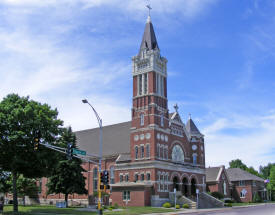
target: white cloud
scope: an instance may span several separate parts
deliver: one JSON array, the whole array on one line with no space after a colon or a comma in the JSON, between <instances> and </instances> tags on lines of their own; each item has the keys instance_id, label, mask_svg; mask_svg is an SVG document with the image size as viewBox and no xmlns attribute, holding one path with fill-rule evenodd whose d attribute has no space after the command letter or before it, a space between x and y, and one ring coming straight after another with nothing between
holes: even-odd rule
<instances>
[{"instance_id":1,"label":"white cloud","mask_svg":"<svg viewBox=\"0 0 275 215\"><path fill-rule=\"evenodd\" d=\"M10 6L23 7L46 7L50 6L55 7L62 5L71 6L77 6L84 9L95 7L110 7L119 9L126 12L131 13L131 17L143 15L148 12L145 7L148 3L148 1L144 0L143 1L139 0L124 1L122 0L42 0L2 0L2 4ZM150 3L153 8L154 14L158 14L165 15L173 13L177 13L184 16L188 18L192 18L201 14L202 11L209 5L218 1L216 0L156 0L151 0Z\"/></svg>"},{"instance_id":2,"label":"white cloud","mask_svg":"<svg viewBox=\"0 0 275 215\"><path fill-rule=\"evenodd\" d=\"M264 165L270 162L274 162L274 154L272 157L271 150L275 147L274 143L275 135L275 115L271 114L263 117L249 116L228 116L228 118L217 119L211 124L206 126L202 131L205 134L206 160L207 165L214 166L224 164L228 165L229 161L236 159L240 159L249 166L254 166L257 170L260 165ZM240 132L222 132L227 129L234 129ZM248 131L253 128L252 132Z\"/></svg>"}]
</instances>

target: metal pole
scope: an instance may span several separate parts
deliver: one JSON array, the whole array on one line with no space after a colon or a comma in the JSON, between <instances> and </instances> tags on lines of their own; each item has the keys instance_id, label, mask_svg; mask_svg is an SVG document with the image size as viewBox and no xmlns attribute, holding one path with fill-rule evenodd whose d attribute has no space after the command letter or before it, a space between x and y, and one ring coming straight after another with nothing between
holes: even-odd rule
<instances>
[{"instance_id":1,"label":"metal pole","mask_svg":"<svg viewBox=\"0 0 275 215\"><path fill-rule=\"evenodd\" d=\"M87 103L92 109L98 121L100 132L99 145L100 143L99 154L100 152L99 159L99 166L98 183L98 214L102 215L101 204L101 191L100 187L101 183L101 174L102 158L102 119L101 119L96 111L93 106L89 103L87 99L83 99L82 101L83 103Z\"/></svg>"}]
</instances>

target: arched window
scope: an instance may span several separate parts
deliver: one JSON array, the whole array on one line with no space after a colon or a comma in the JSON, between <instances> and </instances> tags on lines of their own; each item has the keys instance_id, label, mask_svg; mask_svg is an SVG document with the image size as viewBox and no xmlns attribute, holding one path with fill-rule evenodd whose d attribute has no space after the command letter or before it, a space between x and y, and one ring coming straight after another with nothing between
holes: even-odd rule
<instances>
[{"instance_id":1,"label":"arched window","mask_svg":"<svg viewBox=\"0 0 275 215\"><path fill-rule=\"evenodd\" d=\"M165 115L161 114L160 119L160 124L163 128L164 124L164 116Z\"/></svg>"},{"instance_id":2,"label":"arched window","mask_svg":"<svg viewBox=\"0 0 275 215\"><path fill-rule=\"evenodd\" d=\"M150 145L148 143L146 146L146 157L149 158L150 156Z\"/></svg>"},{"instance_id":3,"label":"arched window","mask_svg":"<svg viewBox=\"0 0 275 215\"><path fill-rule=\"evenodd\" d=\"M135 159L138 159L138 146L135 146Z\"/></svg>"},{"instance_id":4,"label":"arched window","mask_svg":"<svg viewBox=\"0 0 275 215\"><path fill-rule=\"evenodd\" d=\"M145 146L141 145L141 158L144 158L144 147Z\"/></svg>"},{"instance_id":5,"label":"arched window","mask_svg":"<svg viewBox=\"0 0 275 215\"><path fill-rule=\"evenodd\" d=\"M96 191L97 190L98 182L98 169L95 167L93 170L93 190Z\"/></svg>"},{"instance_id":6,"label":"arched window","mask_svg":"<svg viewBox=\"0 0 275 215\"><path fill-rule=\"evenodd\" d=\"M147 173L146 176L146 178L148 181L151 180L150 173Z\"/></svg>"},{"instance_id":7,"label":"arched window","mask_svg":"<svg viewBox=\"0 0 275 215\"><path fill-rule=\"evenodd\" d=\"M115 183L114 171L114 167L112 166L110 169L110 183L113 184Z\"/></svg>"},{"instance_id":8,"label":"arched window","mask_svg":"<svg viewBox=\"0 0 275 215\"><path fill-rule=\"evenodd\" d=\"M140 115L140 126L144 126L144 114L142 112Z\"/></svg>"},{"instance_id":9,"label":"arched window","mask_svg":"<svg viewBox=\"0 0 275 215\"><path fill-rule=\"evenodd\" d=\"M160 146L161 145L157 144L157 156L159 159L160 155Z\"/></svg>"},{"instance_id":10,"label":"arched window","mask_svg":"<svg viewBox=\"0 0 275 215\"><path fill-rule=\"evenodd\" d=\"M197 164L197 154L193 154L193 164Z\"/></svg>"},{"instance_id":11,"label":"arched window","mask_svg":"<svg viewBox=\"0 0 275 215\"><path fill-rule=\"evenodd\" d=\"M163 160L164 156L164 146L162 144L160 147L160 156Z\"/></svg>"}]
</instances>

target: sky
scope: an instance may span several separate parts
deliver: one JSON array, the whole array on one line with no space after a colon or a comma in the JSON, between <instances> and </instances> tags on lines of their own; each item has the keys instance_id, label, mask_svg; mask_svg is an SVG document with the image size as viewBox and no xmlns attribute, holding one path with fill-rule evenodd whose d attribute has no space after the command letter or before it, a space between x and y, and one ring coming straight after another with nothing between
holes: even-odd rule
<instances>
[{"instance_id":1,"label":"sky","mask_svg":"<svg viewBox=\"0 0 275 215\"><path fill-rule=\"evenodd\" d=\"M177 102L182 120L187 121L189 112L200 130L205 136L206 166L228 165L229 161L239 158L246 164L255 168L275 161L275 9L275 1L271 0L228 1L224 0L151 0L151 17L162 56L168 58L168 99L170 112L174 112L173 105ZM19 0L0 0L0 100L12 92L24 96L29 95L31 99L50 104L52 108L57 108L65 126L71 125L74 131L97 127L97 120L89 107L80 101L86 97L101 116L104 126L130 120L132 85L131 57L138 53L148 13L146 8L147 0Z\"/></svg>"}]
</instances>

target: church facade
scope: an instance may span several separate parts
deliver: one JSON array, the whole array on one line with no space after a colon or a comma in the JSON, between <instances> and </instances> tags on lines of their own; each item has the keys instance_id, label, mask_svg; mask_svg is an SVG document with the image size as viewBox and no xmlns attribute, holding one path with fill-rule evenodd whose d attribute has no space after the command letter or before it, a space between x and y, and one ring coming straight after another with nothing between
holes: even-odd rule
<instances>
[{"instance_id":1,"label":"church facade","mask_svg":"<svg viewBox=\"0 0 275 215\"><path fill-rule=\"evenodd\" d=\"M163 203L169 200L169 193L173 193L175 189L191 199L196 195L196 189L201 192L205 190L205 158L204 137L200 132L191 118L185 123L181 119L179 114L177 105L174 106L174 112L170 113L168 109L167 86L167 78L169 73L167 70L167 59L161 55L159 47L151 20L150 15L147 20L140 48L137 55L132 58L133 94L131 116L131 121L103 127L103 151L102 170L109 170L110 182L109 201L120 205L139 206L159 206ZM85 150L89 153L96 154L99 152L99 128L75 132L77 137L77 143L80 149ZM69 199L84 201L91 199L97 189L98 166L91 163L84 163L83 167L88 171L84 174L86 178L86 187L88 191L88 195L70 195ZM46 195L46 186L47 180L45 177L41 182L42 190L40 196L40 202L56 201L64 196L60 195Z\"/></svg>"}]
</instances>

